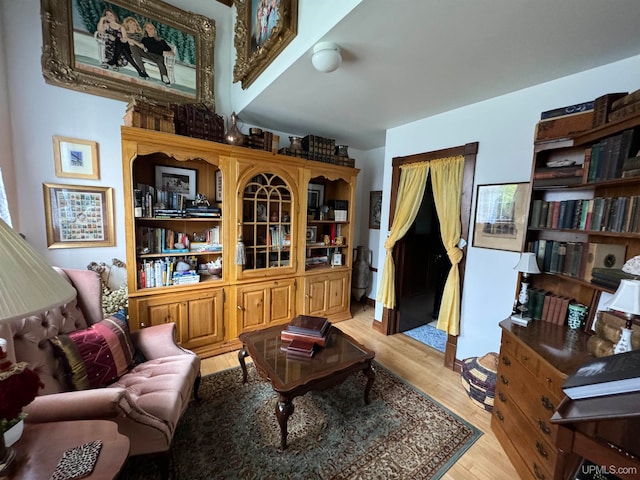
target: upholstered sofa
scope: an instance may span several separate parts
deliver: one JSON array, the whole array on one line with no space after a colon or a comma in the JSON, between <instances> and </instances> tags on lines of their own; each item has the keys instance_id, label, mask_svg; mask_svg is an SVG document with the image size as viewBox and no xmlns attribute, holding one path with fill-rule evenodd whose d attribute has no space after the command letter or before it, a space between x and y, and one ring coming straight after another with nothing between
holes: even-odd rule
<instances>
[{"instance_id":1,"label":"upholstered sofa","mask_svg":"<svg viewBox=\"0 0 640 480\"><path fill-rule=\"evenodd\" d=\"M0 335L7 339L9 359L27 362L39 375L44 387L37 398L24 409L27 414L26 422L46 422L82 419L108 419L117 423L119 431L131 439L130 455L168 453L177 424L188 405L192 392L196 398L200 377L200 360L195 354L179 347L174 341L175 325L171 323L150 327L129 333L133 351L113 353L114 363L121 369L112 382L104 386L70 391L69 360L60 349L88 332L93 334L115 325L119 334L123 323L114 318L103 319L101 304L101 287L99 274L89 270L57 269L61 275L60 281L68 281L77 289L77 297L66 305L41 314L8 323L0 329ZM111 351L119 350L110 330L104 336L111 350L107 349L106 360L112 359ZM136 360L123 367L123 358L128 355ZM89 373L93 372L91 365L84 365L84 370ZM159 459L168 461L170 455L161 455Z\"/></svg>"}]
</instances>

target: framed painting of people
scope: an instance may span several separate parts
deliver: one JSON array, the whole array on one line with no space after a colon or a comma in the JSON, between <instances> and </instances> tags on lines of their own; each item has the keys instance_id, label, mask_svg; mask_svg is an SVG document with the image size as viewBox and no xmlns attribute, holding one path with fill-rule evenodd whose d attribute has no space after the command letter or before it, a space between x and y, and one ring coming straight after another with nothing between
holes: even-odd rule
<instances>
[{"instance_id":1,"label":"framed painting of people","mask_svg":"<svg viewBox=\"0 0 640 480\"><path fill-rule=\"evenodd\" d=\"M82 186L44 183L43 188L48 249L115 246L113 207L113 189L109 187Z\"/></svg>"},{"instance_id":2,"label":"framed painting of people","mask_svg":"<svg viewBox=\"0 0 640 480\"><path fill-rule=\"evenodd\" d=\"M182 10L160 1L130 0L41 0L43 42L42 67L45 80L50 84L125 101L136 99L156 103L201 103L215 109L213 68L214 60L215 24L214 20Z\"/></svg>"},{"instance_id":3,"label":"framed painting of people","mask_svg":"<svg viewBox=\"0 0 640 480\"><path fill-rule=\"evenodd\" d=\"M243 89L247 88L267 67L291 41L297 35L297 20L298 0L234 0L237 12L234 42L236 49L236 62L234 68L234 82L240 81Z\"/></svg>"}]
</instances>

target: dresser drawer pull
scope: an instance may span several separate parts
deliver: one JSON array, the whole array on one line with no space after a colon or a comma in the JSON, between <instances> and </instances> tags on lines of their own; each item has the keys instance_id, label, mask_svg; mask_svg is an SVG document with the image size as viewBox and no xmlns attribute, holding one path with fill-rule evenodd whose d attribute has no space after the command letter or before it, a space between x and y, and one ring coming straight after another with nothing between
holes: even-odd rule
<instances>
[{"instance_id":1,"label":"dresser drawer pull","mask_svg":"<svg viewBox=\"0 0 640 480\"><path fill-rule=\"evenodd\" d=\"M537 478L541 480L543 480L546 478L545 476L540 470L537 464L534 462L533 466L534 468L534 472Z\"/></svg>"},{"instance_id":2,"label":"dresser drawer pull","mask_svg":"<svg viewBox=\"0 0 640 480\"><path fill-rule=\"evenodd\" d=\"M502 413L498 410L496 410L496 416L500 421L504 421L504 417Z\"/></svg>"},{"instance_id":3,"label":"dresser drawer pull","mask_svg":"<svg viewBox=\"0 0 640 480\"><path fill-rule=\"evenodd\" d=\"M509 380L503 375L500 375L501 382L505 385L507 385L509 384Z\"/></svg>"},{"instance_id":4,"label":"dresser drawer pull","mask_svg":"<svg viewBox=\"0 0 640 480\"><path fill-rule=\"evenodd\" d=\"M551 431L544 421L542 419L538 419L537 423L539 428L545 435L549 435L551 432Z\"/></svg>"},{"instance_id":5,"label":"dresser drawer pull","mask_svg":"<svg viewBox=\"0 0 640 480\"><path fill-rule=\"evenodd\" d=\"M499 392L498 396L500 401L505 402L507 401L505 400L507 400L505 395L501 392Z\"/></svg>"},{"instance_id":6,"label":"dresser drawer pull","mask_svg":"<svg viewBox=\"0 0 640 480\"><path fill-rule=\"evenodd\" d=\"M544 447L544 446L540 441L536 441L536 449L540 455L541 456L546 459L547 457L548 459L548 453Z\"/></svg>"},{"instance_id":7,"label":"dresser drawer pull","mask_svg":"<svg viewBox=\"0 0 640 480\"><path fill-rule=\"evenodd\" d=\"M528 356L524 355L522 355L521 358L523 362L527 362L529 360Z\"/></svg>"},{"instance_id":8,"label":"dresser drawer pull","mask_svg":"<svg viewBox=\"0 0 640 480\"><path fill-rule=\"evenodd\" d=\"M507 356L503 356L502 359L503 363L505 366L509 366L511 365L511 361L510 360Z\"/></svg>"},{"instance_id":9,"label":"dresser drawer pull","mask_svg":"<svg viewBox=\"0 0 640 480\"><path fill-rule=\"evenodd\" d=\"M551 401L550 402L549 398L543 395L542 397L541 395L541 402L543 406L546 410L555 411L555 407Z\"/></svg>"}]
</instances>

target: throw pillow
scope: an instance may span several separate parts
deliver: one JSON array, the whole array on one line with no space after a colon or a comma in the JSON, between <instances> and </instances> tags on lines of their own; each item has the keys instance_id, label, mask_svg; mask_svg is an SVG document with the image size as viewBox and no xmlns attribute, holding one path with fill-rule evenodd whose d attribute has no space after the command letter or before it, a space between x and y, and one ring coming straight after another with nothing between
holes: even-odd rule
<instances>
[{"instance_id":1,"label":"throw pillow","mask_svg":"<svg viewBox=\"0 0 640 480\"><path fill-rule=\"evenodd\" d=\"M71 388L75 390L103 387L112 383L133 366L134 348L131 339L127 323L123 315L116 314L83 330L79 330L54 337L51 342L64 364Z\"/></svg>"}]
</instances>

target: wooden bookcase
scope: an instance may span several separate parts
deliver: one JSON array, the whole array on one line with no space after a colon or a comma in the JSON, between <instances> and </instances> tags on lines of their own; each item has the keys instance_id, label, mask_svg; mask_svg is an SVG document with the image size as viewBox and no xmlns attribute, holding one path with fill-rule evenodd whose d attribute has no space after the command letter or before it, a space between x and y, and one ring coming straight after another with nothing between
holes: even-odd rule
<instances>
[{"instance_id":1,"label":"wooden bookcase","mask_svg":"<svg viewBox=\"0 0 640 480\"><path fill-rule=\"evenodd\" d=\"M352 259L353 217L358 169L302 159L166 133L130 127L121 127L122 143L130 326L133 330L158 323L176 322L179 343L204 357L239 348L238 335L243 332L285 323L298 314L322 315L334 322L350 318L350 292ZM161 216L154 213L158 194L153 189L148 206L138 192L156 186L156 173L158 166L176 174L177 178L207 197L212 206L219 209L220 216ZM309 184L322 186L324 205L338 204L346 209L337 220L332 210L324 211L322 220L308 215ZM311 269L308 260L316 249L308 244L306 234L310 225L323 235L326 228L332 244L316 248L328 252L327 261L315 263ZM195 270L199 274L196 282L176 285L169 282L179 262ZM213 237L220 243L215 248L193 249L179 243L207 243ZM222 262L221 275L210 275L202 266L214 261ZM240 239L244 247L246 263L237 265L236 258ZM336 231L340 233L342 244L336 245ZM171 246L166 242L172 232L175 238ZM332 261L336 253L340 254L340 261ZM156 282L147 282L150 272ZM136 209L136 202L144 204Z\"/></svg>"},{"instance_id":2,"label":"wooden bookcase","mask_svg":"<svg viewBox=\"0 0 640 480\"><path fill-rule=\"evenodd\" d=\"M501 322L502 338L497 376L496 394L491 426L496 436L522 478L565 479L568 471L575 471L579 458L567 458L558 448L560 431L550 419L564 397L562 386L565 379L587 360L593 358L589 352L588 341L594 317L604 293L613 293L616 289L591 283L591 277L570 268L547 268L547 272L529 277L530 288L543 290L559 296L568 297L589 307L588 321L582 330L571 330L564 321L558 324L534 319L527 327L517 326L508 319ZM587 227L585 217L582 225L582 210L575 221L566 217L570 201L586 201L587 206L597 198L632 198L640 194L640 177L621 178L620 172L589 179L587 167L583 166L583 174L565 177L549 175L548 161L556 160L591 164L593 156L586 162L595 144L606 141L632 128L636 139L640 139L640 115L622 121L608 123L573 137L535 143L526 243L528 251L535 251L542 240L568 244L601 243L604 247L622 245L626 250L622 262L640 253L640 228L633 218L640 213L640 202L635 200L636 209L633 213L620 207L623 217L618 225L602 222L598 229ZM551 224L541 222L543 215L534 206L536 201L565 202L564 218L560 214L560 202L556 218L550 217ZM541 176L548 176L547 181L540 181ZM538 264L542 271L546 265Z\"/></svg>"},{"instance_id":3,"label":"wooden bookcase","mask_svg":"<svg viewBox=\"0 0 640 480\"><path fill-rule=\"evenodd\" d=\"M625 131L633 132L632 155L636 155L640 141L640 115L623 121L608 123L570 138L536 143L534 147L534 157L531 204L526 238L528 251L539 251L540 242L560 246L560 255L566 254L559 264L546 263L543 255L538 258L539 267L544 273L530 277L530 287L570 298L589 307L589 314L584 331L590 331L603 293L615 293L615 286L592 283L588 266L621 268L625 261L640 253L640 176L624 178L613 167L617 160L614 139L619 138ZM584 163L583 175L563 178L538 179L542 172L548 173L547 162L554 159L566 159ZM608 159L602 149L598 155L598 162L613 165L607 174L601 171L599 177L592 168L595 155L591 153L602 145L609 145ZM597 244L595 264L591 265L589 243L594 253L593 244ZM544 221L544 201L548 206L548 222ZM580 265L587 266L587 271L581 273ZM542 214L536 212L542 201ZM547 254L546 260L550 262L552 257Z\"/></svg>"}]
</instances>

